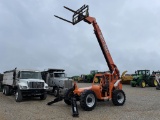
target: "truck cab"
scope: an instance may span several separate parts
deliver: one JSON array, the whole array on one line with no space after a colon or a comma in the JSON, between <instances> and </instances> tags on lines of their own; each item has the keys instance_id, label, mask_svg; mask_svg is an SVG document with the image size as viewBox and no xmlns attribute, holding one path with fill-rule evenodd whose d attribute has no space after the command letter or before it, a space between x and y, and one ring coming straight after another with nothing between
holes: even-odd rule
<instances>
[{"instance_id":1,"label":"truck cab","mask_svg":"<svg viewBox=\"0 0 160 120\"><path fill-rule=\"evenodd\" d=\"M47 70L42 72L42 77L48 85L49 87L48 92L53 93L53 94L56 98L59 94L62 94L63 95L66 90L72 87L72 82L73 80L67 77L67 76L64 71L66 70L62 69L51 69L51 68Z\"/></svg>"}]
</instances>

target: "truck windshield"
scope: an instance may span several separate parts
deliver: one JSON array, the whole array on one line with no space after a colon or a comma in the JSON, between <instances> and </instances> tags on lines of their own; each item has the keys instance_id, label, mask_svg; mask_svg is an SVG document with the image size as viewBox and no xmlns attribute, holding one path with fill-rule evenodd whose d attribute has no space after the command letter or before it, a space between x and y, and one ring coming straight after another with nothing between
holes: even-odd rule
<instances>
[{"instance_id":1,"label":"truck windshield","mask_svg":"<svg viewBox=\"0 0 160 120\"><path fill-rule=\"evenodd\" d=\"M23 79L42 79L41 74L40 72L28 71L21 71L21 73L20 78Z\"/></svg>"},{"instance_id":2,"label":"truck windshield","mask_svg":"<svg viewBox=\"0 0 160 120\"><path fill-rule=\"evenodd\" d=\"M57 77L65 77L65 74L63 73L54 73L54 76Z\"/></svg>"}]
</instances>

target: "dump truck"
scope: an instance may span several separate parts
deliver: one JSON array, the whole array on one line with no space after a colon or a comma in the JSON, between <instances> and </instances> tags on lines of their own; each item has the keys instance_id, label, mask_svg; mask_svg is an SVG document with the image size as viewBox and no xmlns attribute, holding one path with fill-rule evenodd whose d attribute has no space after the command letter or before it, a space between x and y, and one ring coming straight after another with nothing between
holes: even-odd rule
<instances>
[{"instance_id":1,"label":"dump truck","mask_svg":"<svg viewBox=\"0 0 160 120\"><path fill-rule=\"evenodd\" d=\"M10 95L15 94L15 101L17 102L21 102L23 99L23 97L28 96L40 97L41 100L45 100L47 96L46 91L48 89L48 85L42 80L41 73L40 71L36 70L23 69L19 69L15 68L14 70L5 71L3 77L2 85L3 87L3 94L7 96Z\"/></svg>"},{"instance_id":2,"label":"dump truck","mask_svg":"<svg viewBox=\"0 0 160 120\"><path fill-rule=\"evenodd\" d=\"M48 85L48 93L53 93L53 94L55 97L59 95L59 94L63 95L65 91L66 90L72 87L72 84L73 80L67 77L64 71L65 71L64 69L60 69L48 68L48 70L44 71L43 70L41 74L42 74L43 81L44 79L45 81Z\"/></svg>"},{"instance_id":3,"label":"dump truck","mask_svg":"<svg viewBox=\"0 0 160 120\"><path fill-rule=\"evenodd\" d=\"M134 87L139 86L143 88L147 86L145 85L151 86L149 87L153 87L157 86L157 81L156 81L154 73L152 74L150 74L150 70L139 70L135 71L135 73L136 74L133 79L130 83L131 86Z\"/></svg>"}]
</instances>

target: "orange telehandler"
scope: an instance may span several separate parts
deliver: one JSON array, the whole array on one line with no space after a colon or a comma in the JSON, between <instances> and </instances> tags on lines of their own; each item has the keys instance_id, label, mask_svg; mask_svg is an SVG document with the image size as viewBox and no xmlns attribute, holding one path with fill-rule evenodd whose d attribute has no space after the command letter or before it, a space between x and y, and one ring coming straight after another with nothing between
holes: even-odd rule
<instances>
[{"instance_id":1,"label":"orange telehandler","mask_svg":"<svg viewBox=\"0 0 160 120\"><path fill-rule=\"evenodd\" d=\"M55 15L55 17L70 23L74 25L78 23L83 20L89 24L92 24L94 29L94 32L95 34L101 49L106 61L110 71L108 71L104 73L99 73L95 74L94 78L98 77L101 79L100 80L99 84L95 83L95 81L93 81L92 85L89 87L82 88L78 88L77 84L75 82L73 88L67 90L63 98L61 97L57 98L53 101L49 102L48 105L49 105L56 102L61 100L64 99L64 102L69 105L72 105L73 114L71 115L76 116L78 116L79 113L78 113L76 101L80 101L80 104L81 108L87 111L90 111L94 109L96 105L97 101L101 101L112 100L113 104L117 106L120 106L124 104L126 99L125 93L124 93L122 89L122 85L119 71L117 67L114 63L112 59L111 55L105 41L101 31L97 23L95 18L89 16L89 11L88 13L89 8L88 5L83 5L81 8L76 11L64 6L66 9L74 13L73 16L72 21L70 21Z\"/></svg>"}]
</instances>

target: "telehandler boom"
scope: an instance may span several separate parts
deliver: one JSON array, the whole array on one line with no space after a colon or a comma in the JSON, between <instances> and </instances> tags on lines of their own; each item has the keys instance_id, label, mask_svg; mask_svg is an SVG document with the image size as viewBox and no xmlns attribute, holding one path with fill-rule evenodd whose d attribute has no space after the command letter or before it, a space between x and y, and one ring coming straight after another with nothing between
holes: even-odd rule
<instances>
[{"instance_id":1,"label":"telehandler boom","mask_svg":"<svg viewBox=\"0 0 160 120\"><path fill-rule=\"evenodd\" d=\"M110 72L113 73L119 77L120 77L119 71L116 65L115 65L111 56L108 48L105 41L101 31L95 18L89 16L88 9L89 11L88 7L89 9L88 5L83 5L81 8L76 11L73 10L69 8L64 6L64 8L65 8L74 13L72 21L70 21L55 15L55 17L59 18L60 19L70 23L74 25L83 20L89 24L92 24L94 28L94 32L96 36L99 43L99 44L104 56L109 68Z\"/></svg>"}]
</instances>

